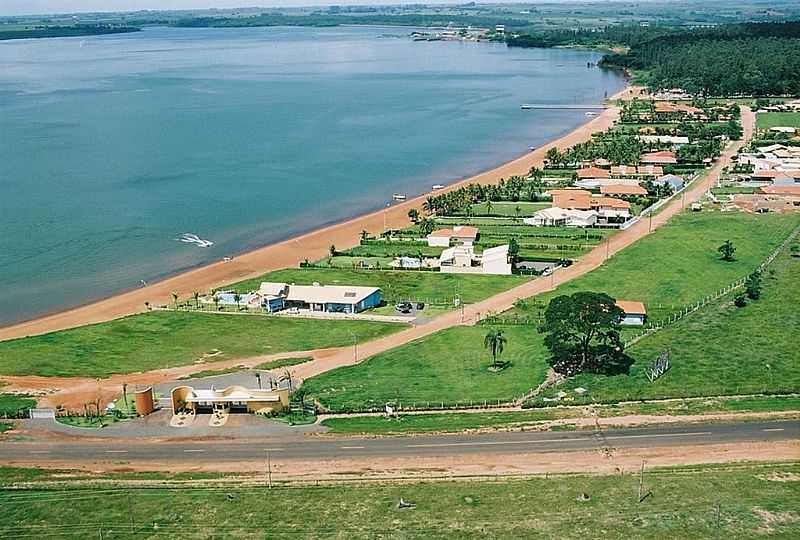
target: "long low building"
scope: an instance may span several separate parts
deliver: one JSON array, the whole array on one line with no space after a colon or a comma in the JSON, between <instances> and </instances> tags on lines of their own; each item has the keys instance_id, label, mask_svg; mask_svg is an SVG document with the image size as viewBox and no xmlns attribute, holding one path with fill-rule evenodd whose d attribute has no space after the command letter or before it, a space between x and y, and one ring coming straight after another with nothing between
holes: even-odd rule
<instances>
[{"instance_id":1,"label":"long low building","mask_svg":"<svg viewBox=\"0 0 800 540\"><path fill-rule=\"evenodd\" d=\"M218 390L213 387L209 389L198 389L188 386L178 386L171 391L171 400L173 413L188 410L197 412L211 412L215 410L225 410L231 412L247 412L265 414L278 411L289 405L289 388L269 389L251 389L236 385Z\"/></svg>"},{"instance_id":2,"label":"long low building","mask_svg":"<svg viewBox=\"0 0 800 540\"><path fill-rule=\"evenodd\" d=\"M382 290L376 287L323 285L316 283L312 285L300 285L272 282L262 282L258 290L244 295L237 295L232 292L219 292L215 294L218 302L228 304L236 303L250 307L259 307L271 313L281 311L288 308L295 308L318 312L341 313L357 313L380 305L382 301ZM235 297L239 297L239 302L235 302Z\"/></svg>"}]
</instances>

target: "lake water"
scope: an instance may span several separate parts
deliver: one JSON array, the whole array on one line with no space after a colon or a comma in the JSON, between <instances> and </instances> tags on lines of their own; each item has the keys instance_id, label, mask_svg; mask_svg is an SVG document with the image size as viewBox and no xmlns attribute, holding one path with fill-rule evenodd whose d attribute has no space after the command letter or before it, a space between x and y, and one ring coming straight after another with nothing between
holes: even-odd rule
<instances>
[{"instance_id":1,"label":"lake water","mask_svg":"<svg viewBox=\"0 0 800 540\"><path fill-rule=\"evenodd\" d=\"M418 193L497 165L565 133L587 120L583 112L564 110L520 110L520 103L597 103L625 86L619 75L586 66L598 54L565 50L508 49L504 45L451 42L411 42L406 29L332 28L173 29L151 28L139 33L98 37L0 42L0 325L110 295L171 274L386 205L393 192ZM177 240L185 232L215 242L209 249Z\"/></svg>"}]
</instances>

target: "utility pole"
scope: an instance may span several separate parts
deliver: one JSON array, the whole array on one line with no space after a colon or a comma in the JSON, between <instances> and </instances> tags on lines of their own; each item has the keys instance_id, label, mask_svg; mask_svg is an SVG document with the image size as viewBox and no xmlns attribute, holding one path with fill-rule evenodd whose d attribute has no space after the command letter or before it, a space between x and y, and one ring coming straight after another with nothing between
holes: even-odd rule
<instances>
[{"instance_id":1,"label":"utility pole","mask_svg":"<svg viewBox=\"0 0 800 540\"><path fill-rule=\"evenodd\" d=\"M606 255L605 259L608 260L609 256L610 248L610 238L607 238L606 243Z\"/></svg>"},{"instance_id":2,"label":"utility pole","mask_svg":"<svg viewBox=\"0 0 800 540\"><path fill-rule=\"evenodd\" d=\"M652 223L653 211L649 212L649 231L647 232L651 232L652 230Z\"/></svg>"},{"instance_id":3,"label":"utility pole","mask_svg":"<svg viewBox=\"0 0 800 540\"><path fill-rule=\"evenodd\" d=\"M645 465L645 461L643 459L640 474L640 478L638 492L638 502L642 502L643 482L643 478Z\"/></svg>"},{"instance_id":4,"label":"utility pole","mask_svg":"<svg viewBox=\"0 0 800 540\"><path fill-rule=\"evenodd\" d=\"M135 528L134 520L133 499L132 501L130 490L125 491L127 494L129 518L131 534L134 534Z\"/></svg>"},{"instance_id":5,"label":"utility pole","mask_svg":"<svg viewBox=\"0 0 800 540\"><path fill-rule=\"evenodd\" d=\"M271 489L272 487L272 479L271 462L271 458L270 453L267 449L266 453L267 469L267 476L268 488Z\"/></svg>"}]
</instances>

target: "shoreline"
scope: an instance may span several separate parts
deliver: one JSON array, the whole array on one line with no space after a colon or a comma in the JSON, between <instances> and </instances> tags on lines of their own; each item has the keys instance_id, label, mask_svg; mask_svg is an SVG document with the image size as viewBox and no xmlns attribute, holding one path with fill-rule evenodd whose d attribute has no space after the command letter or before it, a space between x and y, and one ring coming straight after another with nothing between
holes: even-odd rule
<instances>
[{"instance_id":1,"label":"shoreline","mask_svg":"<svg viewBox=\"0 0 800 540\"><path fill-rule=\"evenodd\" d=\"M47 333L85 325L98 323L145 311L144 302L157 305L171 302L172 290L187 298L195 290L203 292L234 282L252 278L277 269L295 267L306 258L313 260L325 256L331 243L345 249L358 245L361 230L376 234L383 232L384 220L387 228L400 228L408 225L408 210L419 207L434 192L429 191L388 208L364 214L249 251L237 256L230 261L218 261L179 273L141 288L126 291L85 304L0 327L0 341ZM606 130L618 117L619 109L611 105L598 115L563 136L519 157L488 170L453 182L435 193L439 194L454 190L470 183L492 184L510 176L527 173L532 166L540 166L548 149L554 146L563 149L589 139L594 132ZM607 100L620 99L638 91L637 87L629 85Z\"/></svg>"}]
</instances>

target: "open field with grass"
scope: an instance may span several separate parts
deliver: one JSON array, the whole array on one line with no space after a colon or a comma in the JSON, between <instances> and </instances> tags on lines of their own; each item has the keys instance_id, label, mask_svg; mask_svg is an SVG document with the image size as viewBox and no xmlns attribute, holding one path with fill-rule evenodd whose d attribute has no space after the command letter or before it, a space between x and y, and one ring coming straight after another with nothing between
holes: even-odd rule
<instances>
[{"instance_id":1,"label":"open field with grass","mask_svg":"<svg viewBox=\"0 0 800 540\"><path fill-rule=\"evenodd\" d=\"M544 361L544 347L540 339L531 339L526 335L536 331L529 327L508 327L503 330L508 341L500 360L512 362L511 366L497 373L488 371L492 357L482 344L488 329L481 327L455 327L378 355L361 364L337 369L307 380L303 386L326 407L334 411L376 407L382 409L386 402L396 402L410 406L425 407L427 401L431 404L480 403L484 401L507 401L518 397L543 380L547 367Z\"/></svg>"},{"instance_id":2,"label":"open field with grass","mask_svg":"<svg viewBox=\"0 0 800 540\"><path fill-rule=\"evenodd\" d=\"M797 336L800 325L800 259L783 252L773 263L763 277L764 290L760 299L740 308L733 305L732 296L726 296L671 326L659 331L631 347L628 352L637 359L629 376L605 377L582 375L565 384L566 390L581 386L589 390L581 400L600 401L688 396L707 396L763 392L787 393L800 391L800 367ZM670 350L672 369L652 383L645 377L644 369L664 350Z\"/></svg>"},{"instance_id":3,"label":"open field with grass","mask_svg":"<svg viewBox=\"0 0 800 540\"><path fill-rule=\"evenodd\" d=\"M545 308L550 299L558 295L584 291L606 292L616 299L641 301L645 303L650 320L658 320L691 303L695 302L752 272L800 223L800 214L778 214L760 215L705 211L700 213L685 213L675 217L667 224L628 248L617 254L601 267L560 287L554 292L537 297L520 306L520 312L537 313ZM731 240L736 248L735 262L722 261L716 248L727 240Z\"/></svg>"},{"instance_id":4,"label":"open field with grass","mask_svg":"<svg viewBox=\"0 0 800 540\"><path fill-rule=\"evenodd\" d=\"M403 329L403 325L376 322L286 319L262 316L169 312L164 311L131 316L109 322L32 337L0 342L0 374L16 375L106 377L113 374L143 371L202 362L351 344L353 332L365 341Z\"/></svg>"},{"instance_id":5,"label":"open field with grass","mask_svg":"<svg viewBox=\"0 0 800 540\"><path fill-rule=\"evenodd\" d=\"M768 129L774 127L791 127L800 128L800 112L767 112L765 113L757 113L757 129Z\"/></svg>"},{"instance_id":6,"label":"open field with grass","mask_svg":"<svg viewBox=\"0 0 800 540\"><path fill-rule=\"evenodd\" d=\"M293 283L300 285L309 285L315 282L325 285L341 285L372 286L382 288L384 299L389 303L408 300L430 303L435 299L451 304L455 296L459 296L464 303L473 303L526 282L530 278L518 276L495 276L442 274L437 272L415 271L335 269L321 268L300 268L274 271L261 277L237 283L227 288L243 292L257 289L262 281Z\"/></svg>"},{"instance_id":7,"label":"open field with grass","mask_svg":"<svg viewBox=\"0 0 800 540\"><path fill-rule=\"evenodd\" d=\"M531 427L544 422L562 419L585 417L588 411L585 406L559 406L527 409L523 411L501 411L497 412L401 414L400 418L389 418L382 416L347 417L326 419L321 423L330 429L332 433L355 434L405 435L415 433L458 432L468 430L499 428L509 429ZM677 400L662 402L643 402L592 406L592 412L600 417L614 417L628 415L668 415L679 416L724 413L757 413L779 411L800 411L800 396L758 396L756 397L724 399Z\"/></svg>"},{"instance_id":8,"label":"open field with grass","mask_svg":"<svg viewBox=\"0 0 800 540\"><path fill-rule=\"evenodd\" d=\"M485 323L477 327L446 330L375 357L359 365L337 369L306 381L307 388L325 405L335 411L383 406L386 401L399 401L409 406L426 407L425 402L443 401L453 403L511 400L543 381L547 370L547 351L535 325L504 326L509 344L502 358L513 361L515 366L496 375L481 367L490 360L482 341L490 326ZM583 290L604 291L620 299L645 301L652 318L661 318L751 272L800 223L800 216L729 214L708 212L683 214L658 231L612 258L605 266L557 289L559 295ZM709 305L704 311L710 319L697 326L695 349L687 349L682 369L673 368L657 386L648 384L643 371L670 342L675 366L679 360L677 344L689 337L670 328L645 339L628 351L636 360L630 376L602 377L584 375L566 384L567 390L581 386L589 389L585 401L601 401L761 392L767 390L789 392L799 390L800 372L796 362L792 362L792 325L800 325L795 314L782 314L800 301L784 293L776 297L782 308L761 308L774 293L765 292L765 298L735 315L741 316L748 310L763 309L751 323L761 326L762 341L751 340L740 348L742 355L731 359L720 353L726 349L726 321L708 327L719 318ZM776 292L798 278L785 273L798 259L785 256L775 262L776 279L785 285L772 286ZM716 248L729 237L737 247L737 260L731 263L720 260ZM774 379L769 379L762 362L751 360L765 356L767 343L772 343ZM537 316L539 308L532 299L513 313ZM710 337L717 340L714 355L703 352L702 345ZM698 312L675 328L701 316ZM719 328L710 335L705 328ZM738 339L749 340L740 332ZM554 292L543 296L552 299Z\"/></svg>"},{"instance_id":9,"label":"open field with grass","mask_svg":"<svg viewBox=\"0 0 800 540\"><path fill-rule=\"evenodd\" d=\"M790 538L800 536L800 519L795 502L800 495L800 466L796 463L699 466L648 470L643 485L653 495L638 503L639 474L606 476L566 475L520 479L443 481L369 484L338 484L314 487L239 487L230 481L222 488L205 487L189 482L170 488L157 483L170 475L116 474L117 490L91 485L91 473L75 473L70 480L64 480L64 471L30 473L8 468L0 472L7 485L22 478L33 483L0 492L0 536L12 538L100 538L132 539L203 538L249 539L265 538L319 538L340 539L363 538L484 538L507 539L530 538L533 532L543 538L661 539L666 538ZM399 499L415 504L414 508L398 508Z\"/></svg>"}]
</instances>

